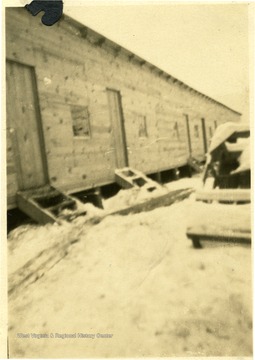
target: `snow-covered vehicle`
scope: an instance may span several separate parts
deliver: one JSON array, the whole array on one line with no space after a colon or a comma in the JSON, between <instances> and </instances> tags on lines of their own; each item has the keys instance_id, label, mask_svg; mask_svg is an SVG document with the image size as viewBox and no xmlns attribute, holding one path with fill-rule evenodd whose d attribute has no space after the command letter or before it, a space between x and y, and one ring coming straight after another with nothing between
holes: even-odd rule
<instances>
[{"instance_id":1,"label":"snow-covered vehicle","mask_svg":"<svg viewBox=\"0 0 255 360\"><path fill-rule=\"evenodd\" d=\"M218 127L212 139L207 156L207 159L203 179L204 185L209 178L213 178L213 188L250 188L250 132L248 124L226 123Z\"/></svg>"},{"instance_id":2,"label":"snow-covered vehicle","mask_svg":"<svg viewBox=\"0 0 255 360\"><path fill-rule=\"evenodd\" d=\"M194 247L199 248L203 240L251 243L251 225L250 220L251 208L250 204L251 200L250 181L250 130L248 124L226 123L217 128L210 145L203 175L203 186L201 190L196 192L196 209L188 224L187 233L188 238L192 240Z\"/></svg>"}]
</instances>

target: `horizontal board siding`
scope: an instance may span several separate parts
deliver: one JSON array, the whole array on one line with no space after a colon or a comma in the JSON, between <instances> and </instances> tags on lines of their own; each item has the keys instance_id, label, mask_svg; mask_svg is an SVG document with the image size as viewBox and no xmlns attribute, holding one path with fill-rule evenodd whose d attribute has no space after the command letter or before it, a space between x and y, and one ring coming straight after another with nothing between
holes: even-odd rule
<instances>
[{"instance_id":1,"label":"horizontal board siding","mask_svg":"<svg viewBox=\"0 0 255 360\"><path fill-rule=\"evenodd\" d=\"M82 38L80 29L64 19L56 26L43 28L38 17L27 16L23 9L7 9L6 14L7 37L6 48L7 57L18 62L35 66L39 101L47 158L49 177L56 186L66 186L70 187L83 184L87 189L91 184L105 183L114 180L115 152L106 88L120 91L126 136L128 159L131 166L147 173L177 166L186 162L189 155L185 114L189 115L192 153L196 158L202 158L204 153L201 118L205 118L208 144L210 140L209 133L209 126L213 126L215 120L220 124L226 121L239 121L239 115L171 81L167 82L146 64L142 66L135 61L127 59L122 52L117 56L104 44L101 48L94 45L94 35L90 34L87 39ZM91 138L78 138L73 135L72 120L70 109L71 104L87 107L89 115ZM139 127L137 116L145 116L148 137L139 138ZM199 125L199 137L195 137L194 126ZM178 124L179 138L177 138L174 128L176 121ZM13 155L10 150L8 155L9 163ZM13 164L9 168L13 170Z\"/></svg>"}]
</instances>

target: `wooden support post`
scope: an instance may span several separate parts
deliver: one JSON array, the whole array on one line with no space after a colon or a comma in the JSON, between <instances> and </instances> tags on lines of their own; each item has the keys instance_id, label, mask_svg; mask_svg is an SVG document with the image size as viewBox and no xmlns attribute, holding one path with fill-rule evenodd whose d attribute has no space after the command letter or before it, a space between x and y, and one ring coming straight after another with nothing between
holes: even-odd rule
<instances>
[{"instance_id":1,"label":"wooden support post","mask_svg":"<svg viewBox=\"0 0 255 360\"><path fill-rule=\"evenodd\" d=\"M156 175L156 181L160 184L162 184L162 179L161 172L157 172Z\"/></svg>"},{"instance_id":2,"label":"wooden support post","mask_svg":"<svg viewBox=\"0 0 255 360\"><path fill-rule=\"evenodd\" d=\"M103 209L104 208L103 206L102 197L101 188L99 187L98 186L95 190L95 205L99 208Z\"/></svg>"},{"instance_id":3,"label":"wooden support post","mask_svg":"<svg viewBox=\"0 0 255 360\"><path fill-rule=\"evenodd\" d=\"M180 177L180 172L178 168L175 168L174 171L174 180L178 180Z\"/></svg>"},{"instance_id":4,"label":"wooden support post","mask_svg":"<svg viewBox=\"0 0 255 360\"><path fill-rule=\"evenodd\" d=\"M188 171L188 175L191 179L192 175L192 169L190 165L187 165Z\"/></svg>"}]
</instances>

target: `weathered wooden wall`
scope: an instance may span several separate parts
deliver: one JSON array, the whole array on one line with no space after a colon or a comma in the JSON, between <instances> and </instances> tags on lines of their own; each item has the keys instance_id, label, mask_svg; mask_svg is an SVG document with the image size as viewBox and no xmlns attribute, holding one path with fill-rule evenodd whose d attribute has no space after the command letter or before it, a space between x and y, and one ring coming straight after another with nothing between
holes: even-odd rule
<instances>
[{"instance_id":1,"label":"weathered wooden wall","mask_svg":"<svg viewBox=\"0 0 255 360\"><path fill-rule=\"evenodd\" d=\"M66 17L52 27L42 25L39 17L33 17L22 8L8 8L6 12L6 59L34 67L38 92L38 97L47 162L49 180L53 185L66 190L73 190L89 188L114 181L115 152L106 88L118 90L121 94L129 165L147 173L156 172L185 164L189 155L185 114L189 116L192 145L192 155L200 159L204 156L203 139L201 125L201 117L206 119L207 137L209 141L209 126L213 129L215 121L219 124L228 121L239 121L239 114L205 97L173 80L164 78L159 70L145 62L139 61L128 52L107 40L98 41L98 37L91 31ZM90 116L91 138L78 138L73 135L70 105L88 106ZM12 139L8 131L8 163L10 170L8 177L9 195L13 196L17 189L16 174ZM140 116L146 116L148 137L139 137L138 124L136 120ZM195 137L195 125L199 126L199 136ZM179 139L175 129L176 121L178 125ZM11 106L7 112L15 110ZM18 101L14 97L12 101Z\"/></svg>"}]
</instances>

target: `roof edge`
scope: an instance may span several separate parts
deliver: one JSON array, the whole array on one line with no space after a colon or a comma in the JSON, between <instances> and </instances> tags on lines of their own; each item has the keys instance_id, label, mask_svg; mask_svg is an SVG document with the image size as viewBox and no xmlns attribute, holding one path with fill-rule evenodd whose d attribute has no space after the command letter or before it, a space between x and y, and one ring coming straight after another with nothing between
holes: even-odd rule
<instances>
[{"instance_id":1,"label":"roof edge","mask_svg":"<svg viewBox=\"0 0 255 360\"><path fill-rule=\"evenodd\" d=\"M85 34L84 38L86 38L88 31L98 40L93 45L100 47L103 43L106 44L109 42L108 46L116 51L117 53L123 49L126 54L128 54L127 58L133 59L133 58L137 60L140 65L144 65L145 64L149 67L158 71L160 75L167 81L171 80L172 82L177 83L181 86L191 91L192 91L208 100L221 106L228 110L240 116L243 114L216 100L209 96L204 94L201 92L183 82L174 77L157 66L142 58L140 56L129 50L123 46L118 44L112 40L94 30L87 26L81 23L67 14L63 14L62 20L64 17L68 22L72 24L78 28L81 34Z\"/></svg>"}]
</instances>

